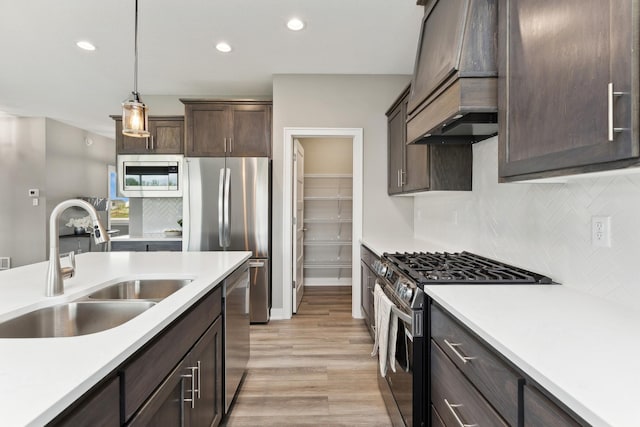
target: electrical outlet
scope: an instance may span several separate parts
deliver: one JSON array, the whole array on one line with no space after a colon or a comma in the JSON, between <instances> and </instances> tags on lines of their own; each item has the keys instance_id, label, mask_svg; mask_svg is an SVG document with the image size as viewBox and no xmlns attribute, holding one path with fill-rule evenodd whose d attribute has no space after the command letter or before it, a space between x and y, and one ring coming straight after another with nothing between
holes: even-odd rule
<instances>
[{"instance_id":1,"label":"electrical outlet","mask_svg":"<svg viewBox=\"0 0 640 427\"><path fill-rule=\"evenodd\" d=\"M592 247L611 247L611 216L596 216L592 218Z\"/></svg>"}]
</instances>

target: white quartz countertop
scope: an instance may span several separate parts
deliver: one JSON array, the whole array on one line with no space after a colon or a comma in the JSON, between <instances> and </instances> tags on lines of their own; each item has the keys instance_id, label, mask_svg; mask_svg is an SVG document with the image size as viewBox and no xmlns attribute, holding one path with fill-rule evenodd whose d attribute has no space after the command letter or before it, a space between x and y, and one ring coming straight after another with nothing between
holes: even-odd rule
<instances>
[{"instance_id":1,"label":"white quartz countertop","mask_svg":"<svg viewBox=\"0 0 640 427\"><path fill-rule=\"evenodd\" d=\"M490 286L467 285L445 286L425 286L426 293L527 374L585 420L595 426L625 426L638 425L637 407L640 402L640 364L635 360L640 351L640 313L562 285Z\"/></svg>"},{"instance_id":2,"label":"white quartz countertop","mask_svg":"<svg viewBox=\"0 0 640 427\"><path fill-rule=\"evenodd\" d=\"M163 233L154 233L150 234L146 234L141 236L128 235L114 236L111 237L111 241L182 241L182 235L174 236L168 236Z\"/></svg>"},{"instance_id":3,"label":"white quartz countertop","mask_svg":"<svg viewBox=\"0 0 640 427\"><path fill-rule=\"evenodd\" d=\"M43 307L73 300L111 283L130 278L192 278L192 282L125 324L99 333L75 337L26 339L0 339L0 404L1 424L13 426L44 425L97 383L210 290L219 285L224 278L251 256L249 252L112 252L108 253L84 253L76 257L76 277L65 281L65 294L47 298L44 294L47 266L45 262L0 272L0 321Z\"/></svg>"}]
</instances>

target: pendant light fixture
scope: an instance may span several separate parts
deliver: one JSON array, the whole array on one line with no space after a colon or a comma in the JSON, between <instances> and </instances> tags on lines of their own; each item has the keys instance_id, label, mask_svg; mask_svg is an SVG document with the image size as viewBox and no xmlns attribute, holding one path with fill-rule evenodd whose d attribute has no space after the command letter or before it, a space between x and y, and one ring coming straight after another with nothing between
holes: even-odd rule
<instances>
[{"instance_id":1,"label":"pendant light fixture","mask_svg":"<svg viewBox=\"0 0 640 427\"><path fill-rule=\"evenodd\" d=\"M138 0L135 0L135 30L134 53L134 88L130 98L129 98L122 103L123 111L122 117L123 135L142 138L150 137L148 125L148 108L141 100L137 88L138 66Z\"/></svg>"}]
</instances>

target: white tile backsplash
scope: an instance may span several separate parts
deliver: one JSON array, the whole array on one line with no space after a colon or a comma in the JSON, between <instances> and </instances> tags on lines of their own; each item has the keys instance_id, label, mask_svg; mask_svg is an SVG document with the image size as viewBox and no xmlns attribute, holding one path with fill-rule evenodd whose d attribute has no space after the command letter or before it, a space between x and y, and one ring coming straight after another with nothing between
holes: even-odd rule
<instances>
[{"instance_id":1,"label":"white tile backsplash","mask_svg":"<svg viewBox=\"0 0 640 427\"><path fill-rule=\"evenodd\" d=\"M142 198L142 229L143 234L148 234L161 233L165 230L170 229L181 229L177 222L182 216L182 198Z\"/></svg>"},{"instance_id":2,"label":"white tile backsplash","mask_svg":"<svg viewBox=\"0 0 640 427\"><path fill-rule=\"evenodd\" d=\"M566 183L498 183L498 168L497 137L473 145L473 192L437 192L416 196L414 202L414 233L416 238L433 242L439 249L455 251L466 250L497 259L550 276L557 282L633 308L640 309L640 280L638 250L640 243L640 174L632 173L614 176L606 175L570 178ZM591 241L591 220L592 216L611 216L611 248L593 247Z\"/></svg>"}]
</instances>

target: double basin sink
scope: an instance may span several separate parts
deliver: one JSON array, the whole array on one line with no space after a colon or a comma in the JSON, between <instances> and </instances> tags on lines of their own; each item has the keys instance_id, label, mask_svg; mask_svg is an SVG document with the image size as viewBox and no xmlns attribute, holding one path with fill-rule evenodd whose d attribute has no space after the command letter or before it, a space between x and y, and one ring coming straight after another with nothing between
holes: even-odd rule
<instances>
[{"instance_id":1,"label":"double basin sink","mask_svg":"<svg viewBox=\"0 0 640 427\"><path fill-rule=\"evenodd\" d=\"M79 336L103 331L120 325L132 319L153 306L159 301L167 297L190 283L192 279L141 279L123 281L107 286L80 299L70 302L39 309L0 323L0 338L34 338Z\"/></svg>"}]
</instances>

